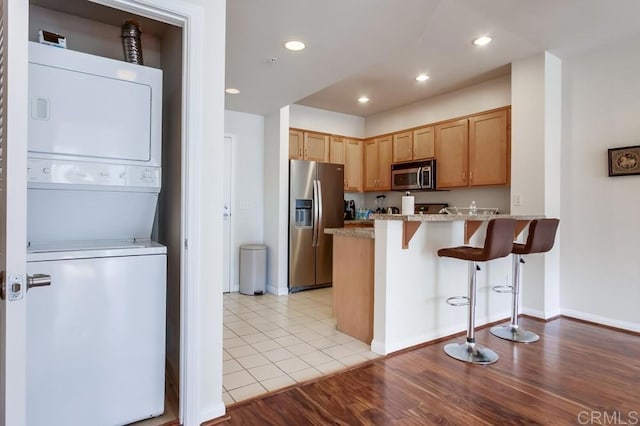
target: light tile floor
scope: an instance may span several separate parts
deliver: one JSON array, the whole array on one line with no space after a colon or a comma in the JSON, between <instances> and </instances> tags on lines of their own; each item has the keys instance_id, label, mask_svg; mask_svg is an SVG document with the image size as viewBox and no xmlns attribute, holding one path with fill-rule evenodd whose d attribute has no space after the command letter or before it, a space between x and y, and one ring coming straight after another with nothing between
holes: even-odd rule
<instances>
[{"instance_id":1,"label":"light tile floor","mask_svg":"<svg viewBox=\"0 0 640 426\"><path fill-rule=\"evenodd\" d=\"M336 322L332 315L332 288L326 288L300 292L284 296L271 295L251 296L234 293L224 294L223 399L227 405L340 370L376 357L368 345L336 330Z\"/></svg>"}]
</instances>

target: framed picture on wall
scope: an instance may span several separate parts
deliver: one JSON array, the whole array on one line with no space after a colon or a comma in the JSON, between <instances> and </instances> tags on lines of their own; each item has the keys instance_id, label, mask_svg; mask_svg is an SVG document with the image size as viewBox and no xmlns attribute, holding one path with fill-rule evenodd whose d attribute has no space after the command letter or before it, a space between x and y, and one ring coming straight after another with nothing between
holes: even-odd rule
<instances>
[{"instance_id":1,"label":"framed picture on wall","mask_svg":"<svg viewBox=\"0 0 640 426\"><path fill-rule=\"evenodd\" d=\"M636 146L633 146L608 149L608 168L609 176L640 175L640 145Z\"/></svg>"}]
</instances>

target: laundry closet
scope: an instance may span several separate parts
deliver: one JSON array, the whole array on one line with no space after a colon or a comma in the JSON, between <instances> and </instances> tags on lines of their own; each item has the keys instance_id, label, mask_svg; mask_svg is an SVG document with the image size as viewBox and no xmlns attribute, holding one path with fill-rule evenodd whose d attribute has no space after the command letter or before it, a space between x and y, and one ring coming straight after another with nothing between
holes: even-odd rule
<instances>
[{"instance_id":1,"label":"laundry closet","mask_svg":"<svg viewBox=\"0 0 640 426\"><path fill-rule=\"evenodd\" d=\"M27 178L27 269L30 277L27 310L27 425L47 425L125 424L161 415L165 409L166 391L176 393L179 385L182 191L181 99L182 91L182 29L81 0L32 0L29 11L29 112ZM125 62L121 25L128 20L138 21L142 29L141 48L144 65ZM39 43L39 29L65 36L66 49Z\"/></svg>"}]
</instances>

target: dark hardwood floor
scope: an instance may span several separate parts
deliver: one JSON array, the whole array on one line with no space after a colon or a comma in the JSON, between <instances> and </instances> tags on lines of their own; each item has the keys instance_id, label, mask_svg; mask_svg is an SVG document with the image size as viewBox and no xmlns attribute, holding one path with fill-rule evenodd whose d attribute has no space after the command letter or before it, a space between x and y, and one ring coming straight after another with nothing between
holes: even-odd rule
<instances>
[{"instance_id":1,"label":"dark hardwood floor","mask_svg":"<svg viewBox=\"0 0 640 426\"><path fill-rule=\"evenodd\" d=\"M521 325L541 335L540 341L532 344L518 344L493 337L486 328L477 332L477 341L495 350L500 356L498 363L488 366L471 365L449 358L441 349L446 342L436 343L373 361L345 372L259 399L229 407L224 425L381 425L390 424L413 425L440 424L480 425L532 424L549 425L580 424L640 424L640 336L565 318L544 322L523 317Z\"/></svg>"}]
</instances>

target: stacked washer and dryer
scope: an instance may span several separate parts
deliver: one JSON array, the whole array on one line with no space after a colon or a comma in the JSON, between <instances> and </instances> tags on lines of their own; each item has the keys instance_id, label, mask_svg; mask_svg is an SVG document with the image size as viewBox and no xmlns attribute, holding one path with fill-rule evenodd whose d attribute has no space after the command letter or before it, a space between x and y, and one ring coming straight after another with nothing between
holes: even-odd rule
<instances>
[{"instance_id":1,"label":"stacked washer and dryer","mask_svg":"<svg viewBox=\"0 0 640 426\"><path fill-rule=\"evenodd\" d=\"M51 425L120 425L159 415L164 411L166 248L151 239L161 185L161 163L162 71L155 69L31 42L29 49L29 80L30 114L28 140L28 228L27 269L30 276L27 309L27 422L28 426Z\"/></svg>"}]
</instances>

